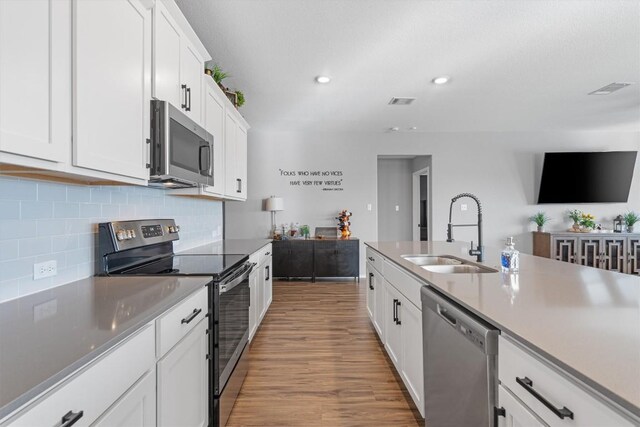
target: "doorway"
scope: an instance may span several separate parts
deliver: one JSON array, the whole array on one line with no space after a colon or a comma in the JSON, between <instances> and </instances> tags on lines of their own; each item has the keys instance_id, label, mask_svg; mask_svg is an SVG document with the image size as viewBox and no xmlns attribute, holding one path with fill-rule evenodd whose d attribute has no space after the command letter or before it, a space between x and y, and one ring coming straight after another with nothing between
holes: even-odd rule
<instances>
[{"instance_id":1,"label":"doorway","mask_svg":"<svg viewBox=\"0 0 640 427\"><path fill-rule=\"evenodd\" d=\"M429 240L430 218L429 212L430 206L430 178L429 176L430 168L426 167L413 173L413 195L412 199L413 203L413 210L412 233L414 241L425 241Z\"/></svg>"},{"instance_id":2,"label":"doorway","mask_svg":"<svg viewBox=\"0 0 640 427\"><path fill-rule=\"evenodd\" d=\"M430 155L379 155L377 165L377 224L379 241L413 241L428 240L431 235L431 187L432 183L431 164L432 159Z\"/></svg>"}]
</instances>

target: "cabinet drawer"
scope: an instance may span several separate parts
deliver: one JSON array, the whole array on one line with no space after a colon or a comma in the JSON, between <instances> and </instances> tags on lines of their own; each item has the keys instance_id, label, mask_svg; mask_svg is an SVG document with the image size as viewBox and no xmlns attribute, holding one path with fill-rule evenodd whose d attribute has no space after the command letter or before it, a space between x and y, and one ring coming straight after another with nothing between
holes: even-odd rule
<instances>
[{"instance_id":1,"label":"cabinet drawer","mask_svg":"<svg viewBox=\"0 0 640 427\"><path fill-rule=\"evenodd\" d=\"M207 288L203 288L169 311L156 320L157 336L156 350L158 359L162 357L206 316L208 308Z\"/></svg>"},{"instance_id":2,"label":"cabinet drawer","mask_svg":"<svg viewBox=\"0 0 640 427\"><path fill-rule=\"evenodd\" d=\"M383 256L374 250L368 247L366 248L366 252L367 262L368 262L377 270L381 273L383 272Z\"/></svg>"},{"instance_id":3,"label":"cabinet drawer","mask_svg":"<svg viewBox=\"0 0 640 427\"><path fill-rule=\"evenodd\" d=\"M395 287L412 303L421 310L421 301L420 290L423 285L417 280L413 278L385 259L383 267L383 275L386 280Z\"/></svg>"},{"instance_id":4,"label":"cabinet drawer","mask_svg":"<svg viewBox=\"0 0 640 427\"><path fill-rule=\"evenodd\" d=\"M272 254L272 244L270 243L260 249L259 254L260 254L259 263L260 264L264 263L264 262L268 261Z\"/></svg>"},{"instance_id":5,"label":"cabinet drawer","mask_svg":"<svg viewBox=\"0 0 640 427\"><path fill-rule=\"evenodd\" d=\"M533 410L544 422L552 426L633 426L632 422L616 412L604 403L585 391L571 380L535 357L526 349L501 335L499 339L499 375L500 383L510 391L527 406ZM568 415L562 418L541 402L543 398L559 410L563 410ZM538 399L527 388L540 395ZM525 386L530 380L530 386ZM573 419L569 418L572 412Z\"/></svg>"},{"instance_id":6,"label":"cabinet drawer","mask_svg":"<svg viewBox=\"0 0 640 427\"><path fill-rule=\"evenodd\" d=\"M126 392L131 386L149 370L155 365L154 348L154 329L153 324L148 324L143 330L108 352L82 371L76 374L29 407L9 425L16 426L60 425L62 417L71 411L75 414L82 411L82 415L74 425L76 427L88 426L92 423Z\"/></svg>"}]
</instances>

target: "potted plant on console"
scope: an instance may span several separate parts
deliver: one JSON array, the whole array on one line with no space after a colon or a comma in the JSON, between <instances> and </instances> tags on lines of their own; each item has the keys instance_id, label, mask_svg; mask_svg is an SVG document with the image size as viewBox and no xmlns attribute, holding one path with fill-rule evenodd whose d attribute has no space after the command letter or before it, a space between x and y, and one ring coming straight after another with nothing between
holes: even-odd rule
<instances>
[{"instance_id":1,"label":"potted plant on console","mask_svg":"<svg viewBox=\"0 0 640 427\"><path fill-rule=\"evenodd\" d=\"M629 233L633 233L634 231L634 225L639 222L640 222L640 214L636 213L633 211L628 211L623 217L626 227L627 232Z\"/></svg>"},{"instance_id":2,"label":"potted plant on console","mask_svg":"<svg viewBox=\"0 0 640 427\"><path fill-rule=\"evenodd\" d=\"M568 212L568 215L571 220L573 220L572 230L569 231L572 231L579 232L580 230L580 222L582 215L582 211L581 211L577 209L573 209Z\"/></svg>"},{"instance_id":3,"label":"potted plant on console","mask_svg":"<svg viewBox=\"0 0 640 427\"><path fill-rule=\"evenodd\" d=\"M584 232L588 232L592 231L595 227L596 226L595 222L595 218L592 214L586 213L582 213L581 216L579 223L580 225L580 231Z\"/></svg>"},{"instance_id":4,"label":"potted plant on console","mask_svg":"<svg viewBox=\"0 0 640 427\"><path fill-rule=\"evenodd\" d=\"M541 211L534 215L529 218L531 222L534 222L537 226L537 231L540 232L544 232L544 228L545 224L549 222L551 218L547 216L545 212Z\"/></svg>"}]
</instances>

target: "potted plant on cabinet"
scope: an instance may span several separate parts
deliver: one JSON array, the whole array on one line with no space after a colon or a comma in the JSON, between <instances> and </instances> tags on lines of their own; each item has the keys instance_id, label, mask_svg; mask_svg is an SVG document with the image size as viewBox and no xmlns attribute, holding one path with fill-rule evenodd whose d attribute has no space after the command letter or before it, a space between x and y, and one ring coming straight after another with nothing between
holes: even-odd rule
<instances>
[{"instance_id":1,"label":"potted plant on cabinet","mask_svg":"<svg viewBox=\"0 0 640 427\"><path fill-rule=\"evenodd\" d=\"M581 211L577 209L573 209L568 212L568 215L571 220L573 220L572 230L570 231L580 231L580 222L582 215L582 211Z\"/></svg>"},{"instance_id":2,"label":"potted plant on cabinet","mask_svg":"<svg viewBox=\"0 0 640 427\"><path fill-rule=\"evenodd\" d=\"M627 232L632 233L634 232L634 225L638 222L640 222L640 215L638 214L633 211L628 211L623 217L624 221L626 225Z\"/></svg>"},{"instance_id":3,"label":"potted plant on cabinet","mask_svg":"<svg viewBox=\"0 0 640 427\"><path fill-rule=\"evenodd\" d=\"M549 222L551 218L547 216L545 212L541 211L534 215L529 218L531 222L534 222L537 226L537 231L539 232L543 232L545 224Z\"/></svg>"}]
</instances>

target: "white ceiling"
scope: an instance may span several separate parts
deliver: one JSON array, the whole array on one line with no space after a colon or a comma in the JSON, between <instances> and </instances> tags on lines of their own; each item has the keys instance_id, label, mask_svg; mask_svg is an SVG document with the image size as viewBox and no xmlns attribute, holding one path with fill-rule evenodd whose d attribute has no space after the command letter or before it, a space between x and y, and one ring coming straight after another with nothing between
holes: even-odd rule
<instances>
[{"instance_id":1,"label":"white ceiling","mask_svg":"<svg viewBox=\"0 0 640 427\"><path fill-rule=\"evenodd\" d=\"M240 109L254 129L275 130L383 132L395 125L403 131L414 125L422 132L441 131L640 130L640 1L448 1L374 0L176 0L215 61L234 76L223 83L243 91L248 102ZM612 82L633 82L637 83L608 96L590 96L586 94ZM418 98L411 106L387 106L391 96L408 96ZM432 77L449 74L452 82L441 87L430 83ZM321 73L333 77L329 85L316 85L313 78Z\"/></svg>"}]
</instances>

